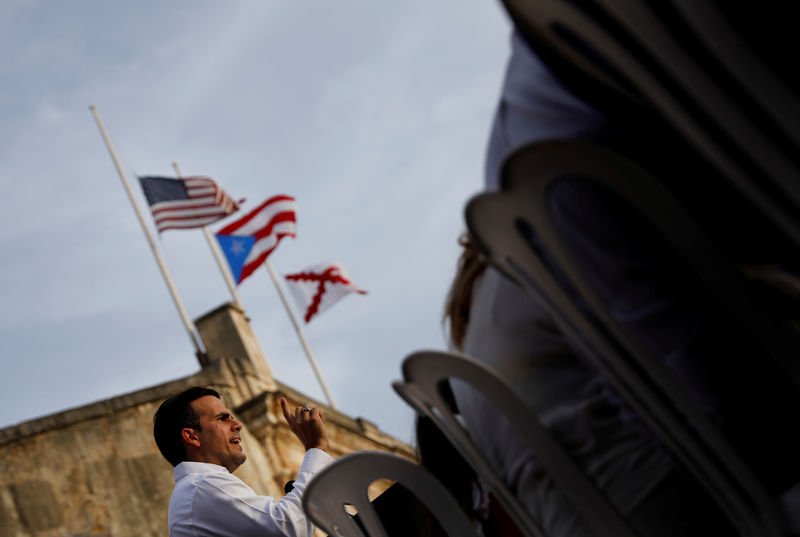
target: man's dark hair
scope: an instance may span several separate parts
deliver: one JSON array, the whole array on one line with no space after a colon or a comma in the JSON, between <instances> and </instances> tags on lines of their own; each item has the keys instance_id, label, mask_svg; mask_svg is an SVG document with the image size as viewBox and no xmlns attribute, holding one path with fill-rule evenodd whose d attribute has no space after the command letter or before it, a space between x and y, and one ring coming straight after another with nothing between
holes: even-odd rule
<instances>
[{"instance_id":1,"label":"man's dark hair","mask_svg":"<svg viewBox=\"0 0 800 537\"><path fill-rule=\"evenodd\" d=\"M186 451L181 436L182 428L189 428L200 430L199 414L190 407L191 402L201 397L209 395L220 398L220 394L214 389L197 386L188 389L169 398L160 405L154 416L154 437L161 454L174 466L186 460Z\"/></svg>"}]
</instances>

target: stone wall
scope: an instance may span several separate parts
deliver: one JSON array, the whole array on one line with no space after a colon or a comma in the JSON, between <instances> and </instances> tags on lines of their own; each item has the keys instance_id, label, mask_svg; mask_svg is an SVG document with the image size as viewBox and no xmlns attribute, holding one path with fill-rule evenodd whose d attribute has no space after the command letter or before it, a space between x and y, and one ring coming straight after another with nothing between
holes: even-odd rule
<instances>
[{"instance_id":1,"label":"stone wall","mask_svg":"<svg viewBox=\"0 0 800 537\"><path fill-rule=\"evenodd\" d=\"M168 464L161 458L152 439L152 416L160 400L151 398L120 409L120 403L109 401L54 415L0 431L0 533L3 537L64 536L148 536L165 535L165 516L161 515L171 493L172 481Z\"/></svg>"}]
</instances>

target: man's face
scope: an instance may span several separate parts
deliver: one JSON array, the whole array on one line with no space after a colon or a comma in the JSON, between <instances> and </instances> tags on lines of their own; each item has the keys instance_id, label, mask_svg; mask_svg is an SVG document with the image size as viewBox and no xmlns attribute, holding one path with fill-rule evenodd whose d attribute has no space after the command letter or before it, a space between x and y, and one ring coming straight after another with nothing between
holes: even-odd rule
<instances>
[{"instance_id":1,"label":"man's face","mask_svg":"<svg viewBox=\"0 0 800 537\"><path fill-rule=\"evenodd\" d=\"M206 462L224 466L231 473L242 464L246 458L241 442L240 431L242 427L241 423L234 419L231 413L218 398L208 394L191 402L190 407L199 414L200 430L196 431L200 443L196 459L200 462Z\"/></svg>"}]
</instances>

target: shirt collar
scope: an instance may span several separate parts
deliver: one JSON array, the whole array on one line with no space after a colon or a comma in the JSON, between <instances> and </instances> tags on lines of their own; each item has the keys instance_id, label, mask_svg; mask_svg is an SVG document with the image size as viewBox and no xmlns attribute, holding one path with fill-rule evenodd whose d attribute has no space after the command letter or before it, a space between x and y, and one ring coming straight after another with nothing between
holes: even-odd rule
<instances>
[{"instance_id":1,"label":"shirt collar","mask_svg":"<svg viewBox=\"0 0 800 537\"><path fill-rule=\"evenodd\" d=\"M216 464L190 461L183 461L174 467L174 478L176 482L181 479L191 474L212 473L222 473L229 474L228 470L224 467Z\"/></svg>"}]
</instances>

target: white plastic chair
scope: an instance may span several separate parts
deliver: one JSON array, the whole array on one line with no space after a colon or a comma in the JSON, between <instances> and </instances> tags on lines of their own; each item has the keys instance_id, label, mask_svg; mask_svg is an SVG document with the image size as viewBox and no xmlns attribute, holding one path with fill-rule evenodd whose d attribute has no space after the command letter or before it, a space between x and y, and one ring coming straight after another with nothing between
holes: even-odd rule
<instances>
[{"instance_id":1,"label":"white plastic chair","mask_svg":"<svg viewBox=\"0 0 800 537\"><path fill-rule=\"evenodd\" d=\"M431 419L489 487L521 530L530 537L541 537L545 535L540 525L514 496L476 446L453 412L442 390L443 384L451 379L463 380L483 395L509 420L536 455L537 459L586 523L598 536L631 537L635 535L619 512L595 487L517 394L490 367L462 353L434 351L420 351L407 356L402 365L404 381L392 383L395 391L415 410Z\"/></svg>"},{"instance_id":2,"label":"white plastic chair","mask_svg":"<svg viewBox=\"0 0 800 537\"><path fill-rule=\"evenodd\" d=\"M382 452L365 451L345 455L320 472L309 484L303 495L303 507L312 522L332 537L389 537L387 532L369 499L367 492L370 485L376 480L385 479L396 481L412 493L433 515L449 537L477 537L476 531L453 497L437 479L421 466L398 456ZM353 506L357 511L361 526L345 509L346 505Z\"/></svg>"}]
</instances>

